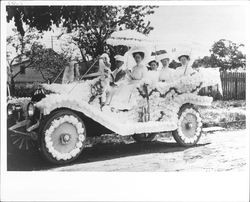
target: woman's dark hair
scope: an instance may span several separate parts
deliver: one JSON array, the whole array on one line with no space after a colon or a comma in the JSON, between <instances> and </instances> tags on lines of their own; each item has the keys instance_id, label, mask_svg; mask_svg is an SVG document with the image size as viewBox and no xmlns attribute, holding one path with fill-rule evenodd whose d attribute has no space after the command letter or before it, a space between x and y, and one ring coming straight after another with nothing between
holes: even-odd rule
<instances>
[{"instance_id":1,"label":"woman's dark hair","mask_svg":"<svg viewBox=\"0 0 250 202\"><path fill-rule=\"evenodd\" d=\"M182 57L186 57L187 60L190 60L190 57L187 55L182 55L178 57L179 62L181 58Z\"/></svg>"},{"instance_id":2,"label":"woman's dark hair","mask_svg":"<svg viewBox=\"0 0 250 202\"><path fill-rule=\"evenodd\" d=\"M142 57L143 60L144 58L144 53L142 52L135 52L132 54L135 59L135 55L138 54Z\"/></svg>"},{"instance_id":3,"label":"woman's dark hair","mask_svg":"<svg viewBox=\"0 0 250 202\"><path fill-rule=\"evenodd\" d=\"M153 63L156 63L157 66L159 66L159 63L157 61L153 60L148 63L151 67L152 62Z\"/></svg>"}]
</instances>

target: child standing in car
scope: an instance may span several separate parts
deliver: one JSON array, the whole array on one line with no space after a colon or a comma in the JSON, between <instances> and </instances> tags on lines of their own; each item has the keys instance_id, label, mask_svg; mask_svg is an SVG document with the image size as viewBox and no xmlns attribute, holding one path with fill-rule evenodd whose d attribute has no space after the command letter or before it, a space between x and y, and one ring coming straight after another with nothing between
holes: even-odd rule
<instances>
[{"instance_id":1,"label":"child standing in car","mask_svg":"<svg viewBox=\"0 0 250 202\"><path fill-rule=\"evenodd\" d=\"M101 108L104 106L109 99L110 95L110 83L112 80L111 72L110 67L111 67L110 60L108 54L104 53L105 54L102 54L99 60L99 71L98 71L100 74L99 80L91 87L92 91L92 95L90 98L89 103L91 103L94 99L98 97Z\"/></svg>"}]
</instances>

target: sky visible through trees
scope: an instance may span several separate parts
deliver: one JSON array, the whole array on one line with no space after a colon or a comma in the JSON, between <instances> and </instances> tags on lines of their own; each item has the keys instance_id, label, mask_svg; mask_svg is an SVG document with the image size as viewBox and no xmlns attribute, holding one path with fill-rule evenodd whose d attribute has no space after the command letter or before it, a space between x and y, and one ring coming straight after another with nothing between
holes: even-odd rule
<instances>
[{"instance_id":1,"label":"sky visible through trees","mask_svg":"<svg viewBox=\"0 0 250 202\"><path fill-rule=\"evenodd\" d=\"M155 10L154 14L146 17L146 19L151 21L151 25L155 28L148 34L154 38L159 38L165 40L167 44L174 41L176 43L185 41L194 41L199 45L193 53L193 57L202 57L208 55L210 55L209 50L213 44L215 42L221 39L227 39L237 43L241 43L245 44L246 37L245 22L245 16L246 14L244 6L228 6L222 5L224 6L161 6ZM53 36L57 36L61 30L53 26L54 31L45 32L42 42L48 47L51 47L53 42L53 46L55 50L60 51L60 41L56 37L50 38ZM7 25L7 33L12 33L11 30L14 26L13 21ZM168 45L163 44L160 48L164 48Z\"/></svg>"}]
</instances>

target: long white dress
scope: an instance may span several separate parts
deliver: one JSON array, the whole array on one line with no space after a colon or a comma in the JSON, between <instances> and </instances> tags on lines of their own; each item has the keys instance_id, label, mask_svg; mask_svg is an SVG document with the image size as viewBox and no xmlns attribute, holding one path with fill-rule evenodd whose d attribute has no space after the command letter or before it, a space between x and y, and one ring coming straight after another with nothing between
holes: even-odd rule
<instances>
[{"instance_id":1,"label":"long white dress","mask_svg":"<svg viewBox=\"0 0 250 202\"><path fill-rule=\"evenodd\" d=\"M136 101L133 96L133 92L136 91L135 85L138 84L139 81L145 77L147 73L147 69L145 65L140 64L133 67L131 73L127 75L126 79L124 79L122 83L121 81L119 85L117 88L115 95L114 95L110 104L110 106L115 108L118 109L131 109L136 103Z\"/></svg>"},{"instance_id":2,"label":"long white dress","mask_svg":"<svg viewBox=\"0 0 250 202\"><path fill-rule=\"evenodd\" d=\"M132 68L131 75L131 80L140 80L145 77L147 73L147 69L146 66L142 65L144 64L141 64L137 65Z\"/></svg>"},{"instance_id":3,"label":"long white dress","mask_svg":"<svg viewBox=\"0 0 250 202\"><path fill-rule=\"evenodd\" d=\"M168 82L174 81L176 77L176 73L174 69L167 67L163 67L160 72L159 75L159 81Z\"/></svg>"},{"instance_id":4,"label":"long white dress","mask_svg":"<svg viewBox=\"0 0 250 202\"><path fill-rule=\"evenodd\" d=\"M189 75L193 73L194 72L196 71L189 65L186 66L181 66L176 69L176 74L179 76Z\"/></svg>"}]
</instances>

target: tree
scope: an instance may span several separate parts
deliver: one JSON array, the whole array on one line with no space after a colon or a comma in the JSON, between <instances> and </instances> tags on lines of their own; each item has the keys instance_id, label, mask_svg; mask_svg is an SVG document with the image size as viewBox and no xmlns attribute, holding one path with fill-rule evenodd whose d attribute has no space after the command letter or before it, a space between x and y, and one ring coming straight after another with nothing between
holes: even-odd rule
<instances>
[{"instance_id":1,"label":"tree","mask_svg":"<svg viewBox=\"0 0 250 202\"><path fill-rule=\"evenodd\" d=\"M42 35L37 33L35 29L27 29L23 36L15 29L13 29L14 33L13 35L7 37L7 55L8 65L11 67L14 62L22 62L22 61L26 56L27 58L27 53L28 53L31 47Z\"/></svg>"},{"instance_id":2,"label":"tree","mask_svg":"<svg viewBox=\"0 0 250 202\"><path fill-rule=\"evenodd\" d=\"M42 46L37 40L41 38L42 34L39 34L37 30L33 28L28 28L22 36L15 28L13 36L7 36L7 49L8 69L9 79L11 92L14 92L15 86L15 78L21 73L21 69L13 75L13 65L16 63L20 63L27 60L26 66L24 66L24 69L29 68L33 68L39 71L45 80L50 80L56 76L67 64L68 57L66 55L57 53L51 49L47 49Z\"/></svg>"},{"instance_id":3,"label":"tree","mask_svg":"<svg viewBox=\"0 0 250 202\"><path fill-rule=\"evenodd\" d=\"M14 79L21 73L21 70L13 74L13 64L16 63L20 63L24 61L25 60L29 60L28 54L29 56L30 49L32 46L42 35L37 32L34 28L29 28L24 32L23 36L16 30L18 29L13 29L14 33L12 36L8 36L7 39L7 54L8 70L8 75L10 83L10 88L13 92L15 85ZM31 61L25 66L24 67L25 69L31 66L32 62Z\"/></svg>"},{"instance_id":4,"label":"tree","mask_svg":"<svg viewBox=\"0 0 250 202\"><path fill-rule=\"evenodd\" d=\"M41 74L44 80L48 81L49 80L50 81L56 77L64 68L68 63L68 59L63 53L59 54L54 51L53 49L49 48L50 49L44 48L41 44L35 43L31 48L28 55L30 59L33 68L39 71Z\"/></svg>"},{"instance_id":5,"label":"tree","mask_svg":"<svg viewBox=\"0 0 250 202\"><path fill-rule=\"evenodd\" d=\"M246 62L246 56L242 52L240 49L245 46L242 44L237 44L229 40L221 39L213 44L210 50L211 55L209 56L204 56L203 58L199 58L195 60L192 66L195 67L201 67L199 66L208 67L220 67L221 69L222 70L233 69L245 66Z\"/></svg>"},{"instance_id":6,"label":"tree","mask_svg":"<svg viewBox=\"0 0 250 202\"><path fill-rule=\"evenodd\" d=\"M228 69L232 69L236 68L241 67L244 65L245 65L245 55L240 51L240 47L244 47L244 45L243 44L239 44L239 45L229 40L223 39L220 40L214 43L210 51L211 53L211 57L213 57L214 58L213 63L213 65L218 65L216 66L221 67L222 70Z\"/></svg>"},{"instance_id":7,"label":"tree","mask_svg":"<svg viewBox=\"0 0 250 202\"><path fill-rule=\"evenodd\" d=\"M40 31L50 30L53 23L57 26L61 25L67 29L67 32L74 32L73 41L79 47L83 60L86 60L86 54L95 57L110 49L111 55L115 50L106 44L106 40L115 30L134 29L144 34L148 34L153 28L150 24L150 22L145 22L145 17L154 13L155 6L38 6L40 7L34 6L9 6L7 9L7 21L14 19L17 30L22 34L24 33L23 28L23 23L27 24L31 27L34 27Z\"/></svg>"},{"instance_id":8,"label":"tree","mask_svg":"<svg viewBox=\"0 0 250 202\"><path fill-rule=\"evenodd\" d=\"M203 58L199 58L194 61L192 65L193 68L203 67L207 68L208 67L212 67L212 63L213 63L211 59L211 56L204 56Z\"/></svg>"}]
</instances>

